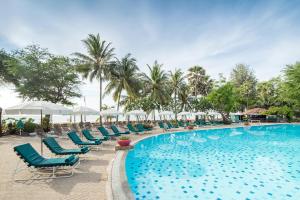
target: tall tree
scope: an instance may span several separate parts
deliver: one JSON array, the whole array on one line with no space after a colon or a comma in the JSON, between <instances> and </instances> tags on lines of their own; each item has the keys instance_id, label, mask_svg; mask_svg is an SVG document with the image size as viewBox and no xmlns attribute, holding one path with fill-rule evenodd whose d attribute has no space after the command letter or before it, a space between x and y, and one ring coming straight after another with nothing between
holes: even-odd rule
<instances>
[{"instance_id":1,"label":"tall tree","mask_svg":"<svg viewBox=\"0 0 300 200\"><path fill-rule=\"evenodd\" d=\"M32 45L15 52L14 57L6 63L13 69L15 77L18 77L18 83L15 85L17 94L24 99L49 101L55 103L60 103L68 105L73 105L71 99L75 97L80 97L79 84L81 83L73 65L72 64L69 58L60 56L55 56L49 53L47 49L43 49L36 45Z\"/></svg>"},{"instance_id":2,"label":"tall tree","mask_svg":"<svg viewBox=\"0 0 300 200\"><path fill-rule=\"evenodd\" d=\"M168 88L168 76L166 72L162 69L162 64L159 64L156 60L153 65L154 66L151 66L147 65L150 71L149 77L147 74L143 73L142 75L144 87L144 90L145 94L149 94L150 97L153 102L157 105L159 105L160 106L156 109L160 109L162 105L168 104L168 103L170 99L170 94Z\"/></svg>"},{"instance_id":3,"label":"tall tree","mask_svg":"<svg viewBox=\"0 0 300 200\"><path fill-rule=\"evenodd\" d=\"M4 50L0 50L0 84L10 83L17 84L18 80L19 79L15 76L13 68L8 65L7 62L12 59L13 59L12 56L5 51Z\"/></svg>"},{"instance_id":4,"label":"tall tree","mask_svg":"<svg viewBox=\"0 0 300 200\"><path fill-rule=\"evenodd\" d=\"M192 94L195 96L201 95L203 96L207 96L210 91L212 90L213 86L213 80L207 75L205 70L203 67L199 66L195 66L190 68L189 67L187 76L189 84L189 85L191 88Z\"/></svg>"},{"instance_id":5,"label":"tall tree","mask_svg":"<svg viewBox=\"0 0 300 200\"><path fill-rule=\"evenodd\" d=\"M285 89L284 93L287 98L294 104L295 109L299 111L300 109L300 66L300 62L296 62L295 64L291 65L287 65L284 71L285 78L284 89Z\"/></svg>"},{"instance_id":6,"label":"tall tree","mask_svg":"<svg viewBox=\"0 0 300 200\"><path fill-rule=\"evenodd\" d=\"M111 67L111 61L114 55L114 48L111 47L111 43L107 43L105 40L101 40L99 34L95 35L89 33L88 38L82 41L84 45L87 50L87 54L84 54L77 52L73 54L79 59L77 70L82 73L84 78L89 78L92 82L95 78L99 80L100 100L99 102L100 106L100 112L102 109L102 82L107 79L104 77L110 73ZM100 115L100 123L102 123L102 118Z\"/></svg>"},{"instance_id":7,"label":"tall tree","mask_svg":"<svg viewBox=\"0 0 300 200\"><path fill-rule=\"evenodd\" d=\"M134 98L138 96L139 91L141 88L140 79L138 71L139 70L136 63L136 59L131 57L131 54L127 54L125 57L120 60L118 58L117 60L113 62L112 67L113 66L112 70L110 73L108 85L106 86L106 90L104 94L105 95L110 93L113 92L113 98L117 103L117 110L119 110L121 94L124 89L128 95Z\"/></svg>"},{"instance_id":8,"label":"tall tree","mask_svg":"<svg viewBox=\"0 0 300 200\"><path fill-rule=\"evenodd\" d=\"M257 105L260 107L266 108L267 109L272 106L279 106L285 104L283 99L284 99L282 95L282 87L283 83L279 76L276 78L272 78L271 80L260 82L257 85Z\"/></svg>"},{"instance_id":9,"label":"tall tree","mask_svg":"<svg viewBox=\"0 0 300 200\"><path fill-rule=\"evenodd\" d=\"M253 71L254 70L251 70L249 66L244 64L237 64L235 68L232 71L230 77L231 81L233 84L237 89L239 102L242 110L246 109L251 105L255 104L256 92L256 88L257 80Z\"/></svg>"},{"instance_id":10,"label":"tall tree","mask_svg":"<svg viewBox=\"0 0 300 200\"><path fill-rule=\"evenodd\" d=\"M177 107L178 107L177 103L178 99L178 95L179 91L184 84L184 79L183 72L179 69L175 69L174 72L170 71L170 87L172 92L173 90L174 98L174 105L173 109L175 113L175 119L177 119Z\"/></svg>"},{"instance_id":11,"label":"tall tree","mask_svg":"<svg viewBox=\"0 0 300 200\"><path fill-rule=\"evenodd\" d=\"M207 97L213 108L214 109L218 111L221 115L225 123L229 123L230 121L230 117L229 119L230 113L230 112L234 111L237 105L237 101L235 89L231 82L230 84L230 82L225 83L225 84L214 89L213 90Z\"/></svg>"},{"instance_id":12,"label":"tall tree","mask_svg":"<svg viewBox=\"0 0 300 200\"><path fill-rule=\"evenodd\" d=\"M180 88L179 93L179 99L180 107L180 111L187 111L191 110L192 107L191 104L192 99L190 97L190 89L188 85L187 84L183 84Z\"/></svg>"}]
</instances>

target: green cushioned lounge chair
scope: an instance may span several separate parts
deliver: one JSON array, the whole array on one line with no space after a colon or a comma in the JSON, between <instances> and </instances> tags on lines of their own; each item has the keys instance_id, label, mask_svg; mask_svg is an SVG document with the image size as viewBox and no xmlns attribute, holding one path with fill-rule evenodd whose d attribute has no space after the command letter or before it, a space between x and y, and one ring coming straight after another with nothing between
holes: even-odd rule
<instances>
[{"instance_id":1,"label":"green cushioned lounge chair","mask_svg":"<svg viewBox=\"0 0 300 200\"><path fill-rule=\"evenodd\" d=\"M114 133L115 134L110 134L107 129L102 126L98 127L98 129L103 136L103 137L107 137L111 138L112 137L116 137L120 136L120 134Z\"/></svg>"},{"instance_id":2,"label":"green cushioned lounge chair","mask_svg":"<svg viewBox=\"0 0 300 200\"><path fill-rule=\"evenodd\" d=\"M183 121L179 121L177 122L180 127L186 127L186 126Z\"/></svg>"},{"instance_id":3,"label":"green cushioned lounge chair","mask_svg":"<svg viewBox=\"0 0 300 200\"><path fill-rule=\"evenodd\" d=\"M149 128L145 128L143 124L137 124L136 127L138 130L138 131L143 132L147 132L153 130Z\"/></svg>"},{"instance_id":4,"label":"green cushioned lounge chair","mask_svg":"<svg viewBox=\"0 0 300 200\"><path fill-rule=\"evenodd\" d=\"M165 126L164 122L160 121L158 123L159 127L165 130L170 129L168 126Z\"/></svg>"},{"instance_id":5,"label":"green cushioned lounge chair","mask_svg":"<svg viewBox=\"0 0 300 200\"><path fill-rule=\"evenodd\" d=\"M115 125L111 125L111 128L115 134L121 134L119 135L126 134L130 134L130 131L125 131L123 132L119 131L119 130Z\"/></svg>"},{"instance_id":6,"label":"green cushioned lounge chair","mask_svg":"<svg viewBox=\"0 0 300 200\"><path fill-rule=\"evenodd\" d=\"M66 155L81 154L85 154L90 151L89 147L85 146L80 148L74 149L65 149L61 147L55 139L56 138L50 137L46 137L48 138L43 139L43 142L48 148L51 152L57 155Z\"/></svg>"},{"instance_id":7,"label":"green cushioned lounge chair","mask_svg":"<svg viewBox=\"0 0 300 200\"><path fill-rule=\"evenodd\" d=\"M14 150L19 157L24 161L33 174L30 178L24 179L15 179L15 175L23 169L18 169L18 164L14 173L14 180L17 181L38 180L43 179L50 179L68 177L72 177L74 168L79 164L79 157L74 155L69 156L61 158L44 158L33 148L31 144L27 143L14 147Z\"/></svg>"},{"instance_id":8,"label":"green cushioned lounge chair","mask_svg":"<svg viewBox=\"0 0 300 200\"><path fill-rule=\"evenodd\" d=\"M176 125L170 124L172 123L168 121L166 122L167 126L171 129L172 128L180 128Z\"/></svg>"},{"instance_id":9,"label":"green cushioned lounge chair","mask_svg":"<svg viewBox=\"0 0 300 200\"><path fill-rule=\"evenodd\" d=\"M73 143L79 146L92 146L99 145L103 142L99 141L82 141L78 135L77 135L75 131L72 131L68 133L68 137L72 140Z\"/></svg>"},{"instance_id":10,"label":"green cushioned lounge chair","mask_svg":"<svg viewBox=\"0 0 300 200\"><path fill-rule=\"evenodd\" d=\"M82 133L87 140L92 141L98 141L96 142L102 141L106 141L110 139L109 137L105 136L103 136L103 138L94 137L90 132L88 129L84 129L83 128Z\"/></svg>"},{"instance_id":11,"label":"green cushioned lounge chair","mask_svg":"<svg viewBox=\"0 0 300 200\"><path fill-rule=\"evenodd\" d=\"M137 133L135 134L141 133L141 131L136 129L136 127L135 129L131 123L128 123L127 126L130 132Z\"/></svg>"}]
</instances>

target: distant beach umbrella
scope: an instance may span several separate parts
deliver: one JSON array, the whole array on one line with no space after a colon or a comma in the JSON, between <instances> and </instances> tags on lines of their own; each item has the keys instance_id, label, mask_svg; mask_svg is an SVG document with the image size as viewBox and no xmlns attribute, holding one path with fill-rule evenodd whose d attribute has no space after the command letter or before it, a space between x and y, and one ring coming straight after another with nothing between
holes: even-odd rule
<instances>
[{"instance_id":1,"label":"distant beach umbrella","mask_svg":"<svg viewBox=\"0 0 300 200\"><path fill-rule=\"evenodd\" d=\"M171 119L171 115L172 116L175 114L171 111L162 111L159 113L158 114L160 118L164 117L165 120L167 116Z\"/></svg>"},{"instance_id":2,"label":"distant beach umbrella","mask_svg":"<svg viewBox=\"0 0 300 200\"><path fill-rule=\"evenodd\" d=\"M73 110L73 114L76 115L80 115L81 117L81 123L83 122L82 118L84 118L81 116L92 115L99 115L99 111L93 109L88 107L81 106L79 107L75 107Z\"/></svg>"},{"instance_id":3,"label":"distant beach umbrella","mask_svg":"<svg viewBox=\"0 0 300 200\"><path fill-rule=\"evenodd\" d=\"M134 111L130 111L126 113L126 115L129 119L130 116L134 116L138 119L136 120L139 121L140 117L146 117L147 113L141 110L132 110Z\"/></svg>"},{"instance_id":4,"label":"distant beach umbrella","mask_svg":"<svg viewBox=\"0 0 300 200\"><path fill-rule=\"evenodd\" d=\"M197 112L193 114L196 116L206 115L206 113L204 112Z\"/></svg>"},{"instance_id":5,"label":"distant beach umbrella","mask_svg":"<svg viewBox=\"0 0 300 200\"><path fill-rule=\"evenodd\" d=\"M106 109L108 110L104 110L100 112L100 115L103 117L115 117L119 115L123 115L123 113L114 109Z\"/></svg>"}]
</instances>

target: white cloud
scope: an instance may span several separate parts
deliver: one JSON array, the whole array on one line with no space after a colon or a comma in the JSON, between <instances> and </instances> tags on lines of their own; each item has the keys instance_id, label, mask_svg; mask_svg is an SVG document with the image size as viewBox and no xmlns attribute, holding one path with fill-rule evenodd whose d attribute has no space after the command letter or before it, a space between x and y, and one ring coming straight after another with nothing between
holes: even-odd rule
<instances>
[{"instance_id":1,"label":"white cloud","mask_svg":"<svg viewBox=\"0 0 300 200\"><path fill-rule=\"evenodd\" d=\"M130 52L138 61L141 70L146 71L145 64L152 64L155 59L164 64L167 71L175 68L181 68L185 69L196 64L204 66L210 75L216 77L220 73L227 75L235 64L240 62L248 64L254 69L259 79L264 80L279 75L284 66L300 59L299 42L300 27L298 21L299 13L296 6L294 10L289 4L288 11L284 11L285 3L259 4L248 9L226 12L220 6L210 7L210 12L188 13L174 7L161 13L149 2L139 2L133 8L126 2L103 3L96 4L91 7L75 3L64 5L50 5L27 1L7 1L0 9L0 17L5 20L0 20L0 26L5 28L0 28L0 46L13 46L20 48L33 43L37 43L55 53L67 55L77 51L85 52L81 41L90 33L100 33L105 40L111 41L116 49L117 56L122 56ZM87 99L87 106L98 108L99 97L98 81L87 83L81 87L82 93ZM6 95L12 91L5 89L4 95L0 96L0 105L9 106L19 100L11 101ZM111 97L106 97L104 103L113 105ZM77 103L82 104L83 100L78 98ZM12 99L17 99L15 93Z\"/></svg>"}]
</instances>

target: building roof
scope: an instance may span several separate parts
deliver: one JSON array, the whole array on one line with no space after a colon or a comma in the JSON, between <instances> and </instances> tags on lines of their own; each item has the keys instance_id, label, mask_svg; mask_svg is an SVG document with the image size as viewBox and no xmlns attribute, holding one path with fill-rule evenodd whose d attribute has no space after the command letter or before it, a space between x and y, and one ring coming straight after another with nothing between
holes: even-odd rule
<instances>
[{"instance_id":1,"label":"building roof","mask_svg":"<svg viewBox=\"0 0 300 200\"><path fill-rule=\"evenodd\" d=\"M254 109L250 109L244 112L243 114L246 115L263 115L265 114L261 114L267 110L263 108L252 108Z\"/></svg>"}]
</instances>

